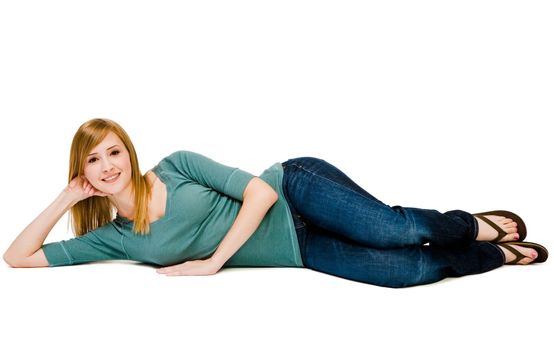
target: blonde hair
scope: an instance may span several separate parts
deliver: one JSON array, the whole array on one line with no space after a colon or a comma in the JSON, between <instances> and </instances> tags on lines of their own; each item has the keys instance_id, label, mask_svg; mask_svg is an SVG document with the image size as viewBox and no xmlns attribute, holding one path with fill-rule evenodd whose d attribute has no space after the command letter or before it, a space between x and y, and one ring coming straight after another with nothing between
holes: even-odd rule
<instances>
[{"instance_id":1,"label":"blonde hair","mask_svg":"<svg viewBox=\"0 0 554 350\"><path fill-rule=\"evenodd\" d=\"M101 142L111 131L121 139L129 154L132 172L131 176L132 190L134 195L135 213L133 232L145 235L149 233L148 201L151 194L151 187L146 178L141 174L135 149L126 131L117 123L109 119L96 118L88 121L81 125L75 134L72 143L70 153L68 183L77 176L83 175L86 158L90 151ZM70 210L69 216L75 236L80 236L112 221L116 209L111 203L107 197L92 196L75 204Z\"/></svg>"}]
</instances>

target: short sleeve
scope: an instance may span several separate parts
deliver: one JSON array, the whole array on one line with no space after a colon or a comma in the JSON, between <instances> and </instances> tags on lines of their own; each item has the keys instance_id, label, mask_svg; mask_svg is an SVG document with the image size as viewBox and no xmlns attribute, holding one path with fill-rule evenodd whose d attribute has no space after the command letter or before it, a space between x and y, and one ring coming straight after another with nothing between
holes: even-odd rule
<instances>
[{"instance_id":1,"label":"short sleeve","mask_svg":"<svg viewBox=\"0 0 554 350\"><path fill-rule=\"evenodd\" d=\"M66 240L44 244L42 248L50 267L79 264L84 263L105 260L127 260L129 258L125 251L123 244L123 235L116 229L111 222L101 227L91 231L81 236Z\"/></svg>"},{"instance_id":2,"label":"short sleeve","mask_svg":"<svg viewBox=\"0 0 554 350\"><path fill-rule=\"evenodd\" d=\"M225 165L211 159L201 154L190 151L177 151L168 157L175 167L175 170L194 181L206 187L208 187L233 198L242 201L243 199L243 193L250 180L256 176L238 168Z\"/></svg>"}]
</instances>

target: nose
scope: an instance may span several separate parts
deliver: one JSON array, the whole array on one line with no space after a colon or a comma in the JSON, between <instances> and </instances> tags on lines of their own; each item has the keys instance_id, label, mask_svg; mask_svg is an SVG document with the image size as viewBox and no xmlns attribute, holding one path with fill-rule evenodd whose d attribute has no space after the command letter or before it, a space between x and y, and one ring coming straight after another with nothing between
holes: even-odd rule
<instances>
[{"instance_id":1,"label":"nose","mask_svg":"<svg viewBox=\"0 0 554 350\"><path fill-rule=\"evenodd\" d=\"M105 158L101 161L102 163L102 170L103 172L108 173L113 169L113 166L109 160L110 159Z\"/></svg>"}]
</instances>

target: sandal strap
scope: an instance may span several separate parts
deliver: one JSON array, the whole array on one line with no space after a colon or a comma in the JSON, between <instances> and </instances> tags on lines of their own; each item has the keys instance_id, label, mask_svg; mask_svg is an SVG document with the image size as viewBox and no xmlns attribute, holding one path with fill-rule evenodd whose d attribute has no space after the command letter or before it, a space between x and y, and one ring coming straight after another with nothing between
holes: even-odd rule
<instances>
[{"instance_id":1,"label":"sandal strap","mask_svg":"<svg viewBox=\"0 0 554 350\"><path fill-rule=\"evenodd\" d=\"M500 227L490 220L483 215L480 215L476 214L477 217L484 221L492 227L497 231L497 237L490 241L491 242L495 243L498 242L505 237L508 233L501 229Z\"/></svg>"},{"instance_id":2,"label":"sandal strap","mask_svg":"<svg viewBox=\"0 0 554 350\"><path fill-rule=\"evenodd\" d=\"M515 255L517 257L512 261L508 262L505 264L511 265L515 265L521 260L527 257L511 245L507 243L498 244Z\"/></svg>"}]
</instances>

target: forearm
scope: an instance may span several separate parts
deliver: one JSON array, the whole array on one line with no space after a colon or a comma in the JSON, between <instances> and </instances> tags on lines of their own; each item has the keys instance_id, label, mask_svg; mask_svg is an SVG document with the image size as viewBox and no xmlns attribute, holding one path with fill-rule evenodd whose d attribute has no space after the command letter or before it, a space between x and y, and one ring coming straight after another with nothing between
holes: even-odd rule
<instances>
[{"instance_id":1,"label":"forearm","mask_svg":"<svg viewBox=\"0 0 554 350\"><path fill-rule=\"evenodd\" d=\"M4 254L4 260L8 261L18 259L25 258L30 256L40 249L51 230L63 215L70 209L73 204L72 200L64 191L37 217L19 234Z\"/></svg>"},{"instance_id":2,"label":"forearm","mask_svg":"<svg viewBox=\"0 0 554 350\"><path fill-rule=\"evenodd\" d=\"M279 198L274 193L264 192L257 192L245 197L241 208L233 224L210 259L222 266L224 265L227 260L237 252L244 243L248 240L258 227L269 210L277 200Z\"/></svg>"}]
</instances>

